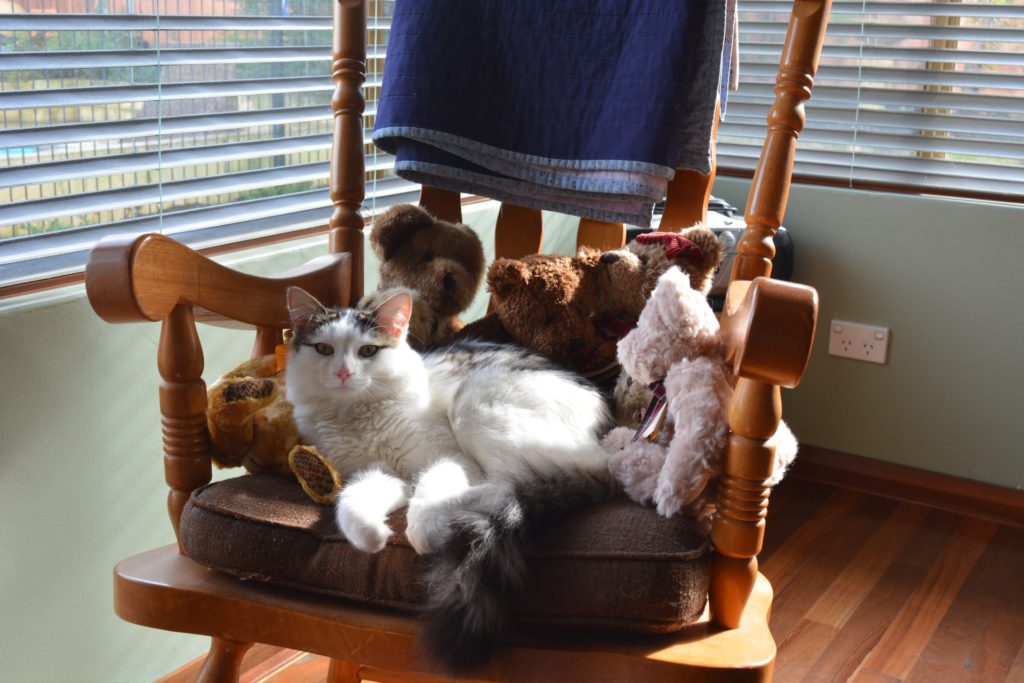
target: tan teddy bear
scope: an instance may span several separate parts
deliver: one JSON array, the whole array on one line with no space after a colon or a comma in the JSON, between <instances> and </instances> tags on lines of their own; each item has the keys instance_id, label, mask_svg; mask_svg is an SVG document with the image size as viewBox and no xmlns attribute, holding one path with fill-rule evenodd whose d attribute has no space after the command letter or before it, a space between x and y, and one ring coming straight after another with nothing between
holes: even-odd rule
<instances>
[{"instance_id":1,"label":"tan teddy bear","mask_svg":"<svg viewBox=\"0 0 1024 683\"><path fill-rule=\"evenodd\" d=\"M682 510L708 525L715 508L715 498L706 487L721 471L729 437L727 414L733 390L731 368L724 358L724 345L719 333L719 324L703 292L691 288L691 276L671 267L659 280L634 329L618 343L618 356L624 370L637 379L634 385L656 385L659 401L652 405L649 420L639 431L632 426L620 426L603 437L602 444L611 454L608 467L629 497L640 503L655 505L659 513L668 517ZM772 443L776 447L771 486L781 480L797 452L797 441L785 423L781 422ZM658 426L657 416L665 420Z\"/></svg>"},{"instance_id":2,"label":"tan teddy bear","mask_svg":"<svg viewBox=\"0 0 1024 683\"><path fill-rule=\"evenodd\" d=\"M643 234L622 248L604 253L601 258L607 285L602 291L601 304L605 310L598 319L612 319L631 328L636 322L661 276L671 268L676 266L687 277L692 290L706 296L711 287L715 272L724 257L724 250L714 231L699 224L678 233L656 232ZM613 394L617 422L622 425L636 427L654 395L646 384L637 382L624 370L618 376Z\"/></svg>"},{"instance_id":3,"label":"tan teddy bear","mask_svg":"<svg viewBox=\"0 0 1024 683\"><path fill-rule=\"evenodd\" d=\"M219 378L208 389L208 425L214 462L220 467L244 466L250 472L290 475L287 457L290 450L298 444L298 435L292 415L292 407L285 399L284 375L279 370L276 356L271 354L247 360Z\"/></svg>"},{"instance_id":4,"label":"tan teddy bear","mask_svg":"<svg viewBox=\"0 0 1024 683\"><path fill-rule=\"evenodd\" d=\"M220 468L242 466L248 471L257 474L294 475L309 496L318 503L329 504L342 482L334 467L312 447L300 444L291 405L285 398L284 376L281 358L274 353L247 360L216 380L208 389L207 423L213 461Z\"/></svg>"}]
</instances>

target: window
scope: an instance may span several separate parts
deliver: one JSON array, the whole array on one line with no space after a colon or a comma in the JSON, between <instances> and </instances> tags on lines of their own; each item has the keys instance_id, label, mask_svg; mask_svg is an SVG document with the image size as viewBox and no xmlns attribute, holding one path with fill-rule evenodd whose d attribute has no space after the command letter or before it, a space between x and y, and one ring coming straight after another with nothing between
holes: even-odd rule
<instances>
[{"instance_id":1,"label":"window","mask_svg":"<svg viewBox=\"0 0 1024 683\"><path fill-rule=\"evenodd\" d=\"M993 0L971 3L954 0L881 1L834 1L821 63L807 110L807 124L797 147L796 177L804 180L856 187L1024 201L1024 5L1018 0ZM726 118L719 132L719 164L725 173L753 171L765 132L765 112L774 100L774 78L792 2L764 0L740 0L741 51L740 90L730 95Z\"/></svg>"},{"instance_id":2,"label":"window","mask_svg":"<svg viewBox=\"0 0 1024 683\"><path fill-rule=\"evenodd\" d=\"M81 271L92 244L107 234L159 231L197 247L325 226L331 207L327 189L332 125L330 63L333 0L0 0L0 128L0 286ZM393 0L370 0L365 125L372 126ZM391 175L391 160L367 143L368 212L415 197L415 188Z\"/></svg>"}]
</instances>

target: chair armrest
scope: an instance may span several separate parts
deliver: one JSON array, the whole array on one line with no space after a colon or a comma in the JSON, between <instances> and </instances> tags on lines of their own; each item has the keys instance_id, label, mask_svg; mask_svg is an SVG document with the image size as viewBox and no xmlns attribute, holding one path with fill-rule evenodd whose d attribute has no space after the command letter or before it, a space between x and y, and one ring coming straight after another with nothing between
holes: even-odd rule
<instances>
[{"instance_id":1,"label":"chair armrest","mask_svg":"<svg viewBox=\"0 0 1024 683\"><path fill-rule=\"evenodd\" d=\"M265 278L238 273L163 235L151 234L136 237L114 237L101 241L93 250L86 268L86 288L90 303L99 316L109 322L162 321L157 363L163 381L160 389L165 475L169 488L168 509L176 535L180 532L179 525L183 508L192 491L210 481L212 467L207 425L207 391L202 376L204 359L195 324L195 309L200 309L257 327L255 354L271 353L281 340L281 329L290 326L285 290L291 285L299 285L328 304L348 305L352 291L352 259L346 252L322 257L279 277Z\"/></svg>"},{"instance_id":2,"label":"chair armrest","mask_svg":"<svg viewBox=\"0 0 1024 683\"><path fill-rule=\"evenodd\" d=\"M322 301L337 305L348 305L351 292L351 259L346 253L323 256L278 277L259 277L241 273L223 266L170 238L158 233L132 237L113 237L102 240L91 252L86 269L86 291L92 307L101 318L111 323L164 320L179 303L201 307L231 319L262 327L284 328L289 326L285 293L288 286L295 285L307 290Z\"/></svg>"},{"instance_id":3,"label":"chair armrest","mask_svg":"<svg viewBox=\"0 0 1024 683\"><path fill-rule=\"evenodd\" d=\"M736 376L791 389L799 384L809 359L818 314L818 298L816 290L807 286L758 276L753 281L737 280L731 283L727 292L721 323L721 333L726 347L726 357Z\"/></svg>"},{"instance_id":4,"label":"chair armrest","mask_svg":"<svg viewBox=\"0 0 1024 683\"><path fill-rule=\"evenodd\" d=\"M751 281L737 280L731 283L721 324L726 356L736 378L736 384L730 404L728 417L730 436L718 488L718 512L712 527L711 538L716 554L713 562L709 594L711 619L716 626L731 629L738 627L757 575L757 555L761 550L776 452L775 434L782 416L780 386L793 387L799 383L809 358L817 319L818 299L815 289L801 285L758 277Z\"/></svg>"}]
</instances>

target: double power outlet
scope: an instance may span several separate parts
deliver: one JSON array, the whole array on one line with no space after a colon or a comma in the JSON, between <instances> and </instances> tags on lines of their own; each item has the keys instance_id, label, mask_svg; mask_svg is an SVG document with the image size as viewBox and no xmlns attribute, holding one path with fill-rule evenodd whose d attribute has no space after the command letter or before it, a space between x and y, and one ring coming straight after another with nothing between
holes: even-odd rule
<instances>
[{"instance_id":1,"label":"double power outlet","mask_svg":"<svg viewBox=\"0 0 1024 683\"><path fill-rule=\"evenodd\" d=\"M857 323L841 320L831 320L828 354L835 356L874 363L883 364L887 362L889 342L891 334L890 328Z\"/></svg>"}]
</instances>

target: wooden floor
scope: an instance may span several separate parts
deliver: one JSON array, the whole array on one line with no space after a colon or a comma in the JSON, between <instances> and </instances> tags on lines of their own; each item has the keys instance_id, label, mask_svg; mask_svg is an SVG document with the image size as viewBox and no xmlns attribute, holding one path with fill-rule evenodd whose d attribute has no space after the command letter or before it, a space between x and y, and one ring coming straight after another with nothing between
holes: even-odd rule
<instances>
[{"instance_id":1,"label":"wooden floor","mask_svg":"<svg viewBox=\"0 0 1024 683\"><path fill-rule=\"evenodd\" d=\"M771 628L779 647L776 681L947 681L1024 682L1024 527L1008 525L794 479L785 481L773 497L762 567L776 591Z\"/></svg>"},{"instance_id":2,"label":"wooden floor","mask_svg":"<svg viewBox=\"0 0 1024 683\"><path fill-rule=\"evenodd\" d=\"M781 683L804 681L910 681L926 683L971 681L1024 683L1024 528L796 479L788 479L773 493L761 568L776 590L771 628L779 646L775 680ZM248 654L244 681L251 683L312 683L326 680L327 662L321 658L276 648L256 647ZM165 679L165 683L192 680L184 669Z\"/></svg>"}]
</instances>

